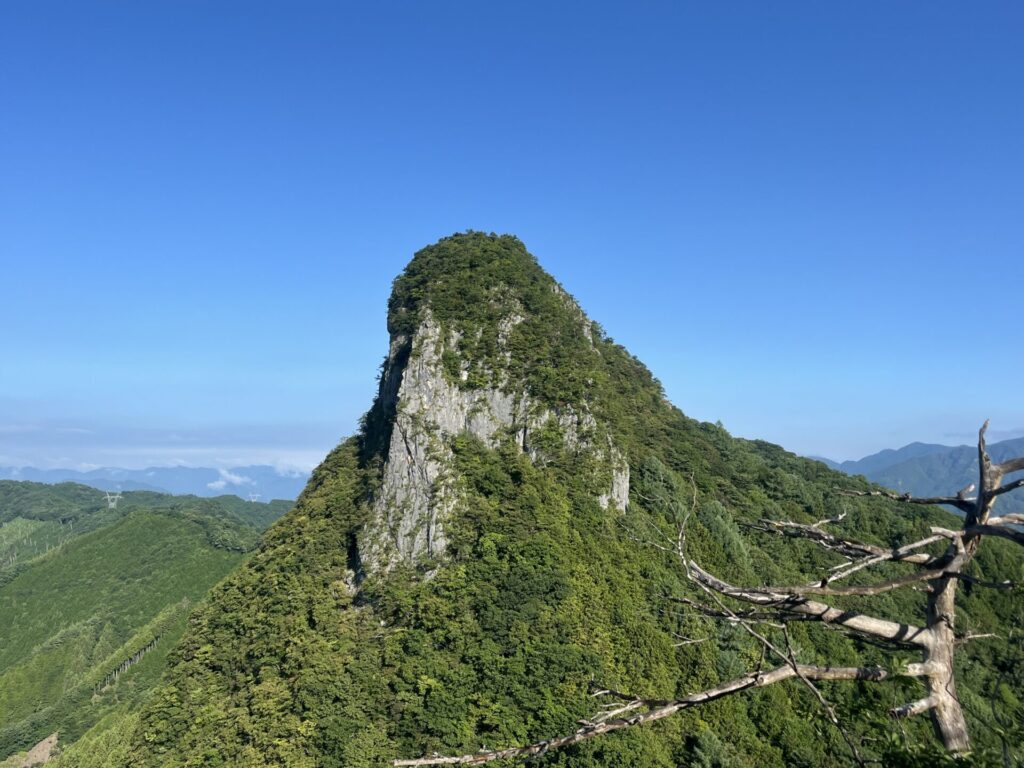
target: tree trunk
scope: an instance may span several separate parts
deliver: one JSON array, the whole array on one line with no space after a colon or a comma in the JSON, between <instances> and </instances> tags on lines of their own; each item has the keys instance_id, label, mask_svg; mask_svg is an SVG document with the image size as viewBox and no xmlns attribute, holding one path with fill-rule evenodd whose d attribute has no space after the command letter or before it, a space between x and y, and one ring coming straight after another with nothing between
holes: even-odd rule
<instances>
[{"instance_id":1,"label":"tree trunk","mask_svg":"<svg viewBox=\"0 0 1024 768\"><path fill-rule=\"evenodd\" d=\"M933 704L931 715L938 736L948 751L958 754L970 752L970 743L966 723L956 690L953 661L955 648L955 598L957 578L945 578L931 583L935 591L930 594L927 607L929 636L924 655L924 661L929 671L925 678Z\"/></svg>"}]
</instances>

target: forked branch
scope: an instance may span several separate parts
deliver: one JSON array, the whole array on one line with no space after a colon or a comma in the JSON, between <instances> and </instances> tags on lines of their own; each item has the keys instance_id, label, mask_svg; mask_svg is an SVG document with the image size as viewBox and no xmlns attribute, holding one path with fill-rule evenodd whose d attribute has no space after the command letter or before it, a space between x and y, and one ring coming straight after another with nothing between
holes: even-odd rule
<instances>
[{"instance_id":1,"label":"forked branch","mask_svg":"<svg viewBox=\"0 0 1024 768\"><path fill-rule=\"evenodd\" d=\"M929 713L942 742L951 753L966 753L971 746L956 690L953 661L957 648L970 639L991 635L955 635L956 588L960 580L995 589L1014 589L1015 583L979 580L965 573L984 536L998 536L1024 546L1024 515L1010 514L995 518L989 516L997 497L1024 486L1024 477L1003 485L1003 476L1024 470L1024 456L992 465L984 442L988 421L978 433L979 480L953 496L920 498L883 490L841 492L855 497L879 497L912 504L950 505L964 512L964 526L958 531L933 528L930 537L889 549L832 534L823 528L843 518L826 519L810 524L762 519L749 527L768 533L807 540L850 559L813 584L790 587L739 587L713 575L687 556L685 518L674 540L649 519L646 524L653 541L627 528L627 537L678 557L688 580L707 598L707 603L685 597L668 597L670 601L742 628L762 645L761 660L757 671L679 699L664 700L628 695L605 687L593 695L614 697L616 701L590 719L581 721L575 732L521 746L454 756L434 756L395 760L393 766L478 765L501 759L528 758L615 731L649 723L733 694L797 678L812 692L850 745L855 760L863 764L856 744L813 682L828 680L886 681L894 674L879 667L836 667L799 664L786 626L791 620L814 621L855 634L869 642L918 650L922 661L904 666L899 675L921 679L929 695L889 711L893 717L902 718ZM927 596L923 626L876 617L809 599L814 594L871 597L897 588L918 586ZM915 565L919 571L870 585L834 586L834 582L886 562ZM764 672L760 668L767 656L777 656L784 664ZM950 543L943 554L932 554L921 549L943 541ZM771 631L782 631L786 641L784 650L770 639ZM692 511L697 507L696 486L690 478L693 489ZM753 607L734 609L738 602Z\"/></svg>"}]
</instances>

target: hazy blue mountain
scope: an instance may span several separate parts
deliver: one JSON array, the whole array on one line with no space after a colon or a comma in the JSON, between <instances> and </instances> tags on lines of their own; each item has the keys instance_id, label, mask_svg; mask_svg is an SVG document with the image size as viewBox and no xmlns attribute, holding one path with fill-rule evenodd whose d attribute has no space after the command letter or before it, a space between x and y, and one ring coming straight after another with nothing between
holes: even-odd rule
<instances>
[{"instance_id":1,"label":"hazy blue mountain","mask_svg":"<svg viewBox=\"0 0 1024 768\"><path fill-rule=\"evenodd\" d=\"M808 456L807 458L824 463L827 466L831 469L840 469L840 463L826 457L818 456Z\"/></svg>"},{"instance_id":2,"label":"hazy blue mountain","mask_svg":"<svg viewBox=\"0 0 1024 768\"><path fill-rule=\"evenodd\" d=\"M840 463L825 461L828 465L852 475L864 475L868 479L895 490L922 496L949 495L977 480L978 471L977 447L964 445L955 447L920 443L913 443L896 450L888 449L856 461L847 461ZM988 445L988 450L993 461L1000 462L1014 456L1024 455L1024 437ZM1003 511L1018 511L1024 508L1024 488L1006 496Z\"/></svg>"},{"instance_id":3,"label":"hazy blue mountain","mask_svg":"<svg viewBox=\"0 0 1024 768\"><path fill-rule=\"evenodd\" d=\"M849 474L861 474L870 477L872 473L876 473L901 463L932 455L945 453L955 449L950 446L915 442L898 449L886 449L858 460L850 460L838 463L832 461L830 465Z\"/></svg>"},{"instance_id":4,"label":"hazy blue mountain","mask_svg":"<svg viewBox=\"0 0 1024 768\"><path fill-rule=\"evenodd\" d=\"M103 490L143 490L175 494L188 494L209 497L231 494L248 499L251 493L264 501L275 499L295 500L310 477L307 472L283 471L263 464L226 469L186 467L153 467L136 470L108 467L85 471L66 469L49 469L0 467L0 479L40 482L50 484L65 482L76 482Z\"/></svg>"}]
</instances>

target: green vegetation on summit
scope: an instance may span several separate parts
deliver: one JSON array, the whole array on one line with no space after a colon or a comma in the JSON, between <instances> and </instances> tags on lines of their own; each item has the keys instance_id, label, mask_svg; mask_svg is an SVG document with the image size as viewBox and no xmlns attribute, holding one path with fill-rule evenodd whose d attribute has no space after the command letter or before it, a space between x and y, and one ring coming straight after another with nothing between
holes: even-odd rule
<instances>
[{"instance_id":1,"label":"green vegetation on summit","mask_svg":"<svg viewBox=\"0 0 1024 768\"><path fill-rule=\"evenodd\" d=\"M190 610L213 585L237 567L256 544L261 531L290 507L289 503L252 504L233 497L202 499L143 492L126 493L114 509L109 508L103 492L71 483L52 485L0 480L0 761L59 731L61 745L70 744L107 717L109 727L122 716L138 710L160 675L166 655L183 633Z\"/></svg>"},{"instance_id":2,"label":"green vegetation on summit","mask_svg":"<svg viewBox=\"0 0 1024 768\"><path fill-rule=\"evenodd\" d=\"M335 449L315 472L295 508L269 530L256 554L219 585L194 615L160 685L139 716L103 733L109 756L74 765L369 767L397 758L516 745L567 732L593 712L592 681L652 697L678 697L757 668L760 650L743 632L670 605L666 596L686 596L692 589L672 556L639 543L631 532L647 527L670 533L690 507L691 478L700 500L689 530L690 554L710 570L740 584L795 583L836 563L817 548L749 531L742 524L763 517L809 522L845 511L840 530L885 547L951 521L949 514L927 507L909 513L884 499L841 497L836 489L867 490L868 485L764 442L734 439L719 426L693 421L667 402L659 384L641 363L600 331L514 237L470 233L452 236L419 252L395 283L387 314L392 343L377 397L358 434ZM649 727L626 731L536 758L543 765L583 768L706 766L824 766L849 764L849 749L806 690L794 682L732 697ZM1024 744L1019 594L976 592L964 599L960 630L1001 635L965 649L959 694L972 723L997 709L996 726L976 729L979 760L1004 746ZM897 679L890 684L822 683L845 723L892 764L935 746L926 721L910 721L897 737L884 713L895 701L912 699L916 681ZM818 625L794 624L791 630L803 662L866 664L895 661L891 652ZM994 540L974 563L978 575L1020 572L1015 554ZM897 620L916 608L914 598L893 591L871 599L872 613ZM835 601L855 611L857 597Z\"/></svg>"}]
</instances>

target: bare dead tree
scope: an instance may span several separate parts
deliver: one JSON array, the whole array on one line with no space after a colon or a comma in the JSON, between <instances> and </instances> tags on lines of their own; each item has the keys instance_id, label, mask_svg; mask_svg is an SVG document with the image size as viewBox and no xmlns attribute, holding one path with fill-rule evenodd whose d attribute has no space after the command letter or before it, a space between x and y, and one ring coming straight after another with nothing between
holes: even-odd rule
<instances>
[{"instance_id":1,"label":"bare dead tree","mask_svg":"<svg viewBox=\"0 0 1024 768\"><path fill-rule=\"evenodd\" d=\"M844 680L883 682L898 676L921 679L926 696L894 708L888 713L898 720L928 713L938 737L949 752L960 755L971 751L966 721L956 691L954 660L958 647L982 635L956 635L956 594L960 581L985 588L1008 589L1016 584L975 579L966 572L985 536L1001 537L1024 546L1024 514L991 515L998 497L1024 486L1024 477L1004 483L1005 476L1024 470L1024 457L993 464L986 449L987 420L978 437L979 480L951 497L920 498L881 490L846 493L853 496L877 496L909 504L952 505L965 515L960 530L932 528L931 535L899 547L886 548L833 534L825 527L840 521L843 516L807 524L763 519L750 526L765 533L806 540L845 557L846 562L806 585L774 587L740 587L717 578L687 555L685 517L675 538L644 541L677 557L688 579L704 599L671 598L677 605L742 628L762 646L762 662L757 669L741 677L679 699L663 700L646 698L598 686L592 696L612 699L599 714L579 722L575 732L526 745L454 756L437 755L392 761L393 766L478 765L501 759L532 757L614 731L646 724L736 693L795 679L810 690L830 721L842 732L857 763L864 764L855 741L842 726L833 708L817 688L815 682ZM920 653L920 660L898 669L804 665L798 662L787 628L790 621L815 621L866 640ZM927 594L921 625L893 621L852 610L841 609L813 598L822 596L868 597L903 588L914 588ZM864 585L845 585L838 583L886 562L910 566L915 570L903 575ZM784 644L771 639L765 627L783 632ZM766 670L763 662L772 656L779 662ZM947 543L942 552L932 552L941 541ZM697 508L696 485L691 509Z\"/></svg>"}]
</instances>

